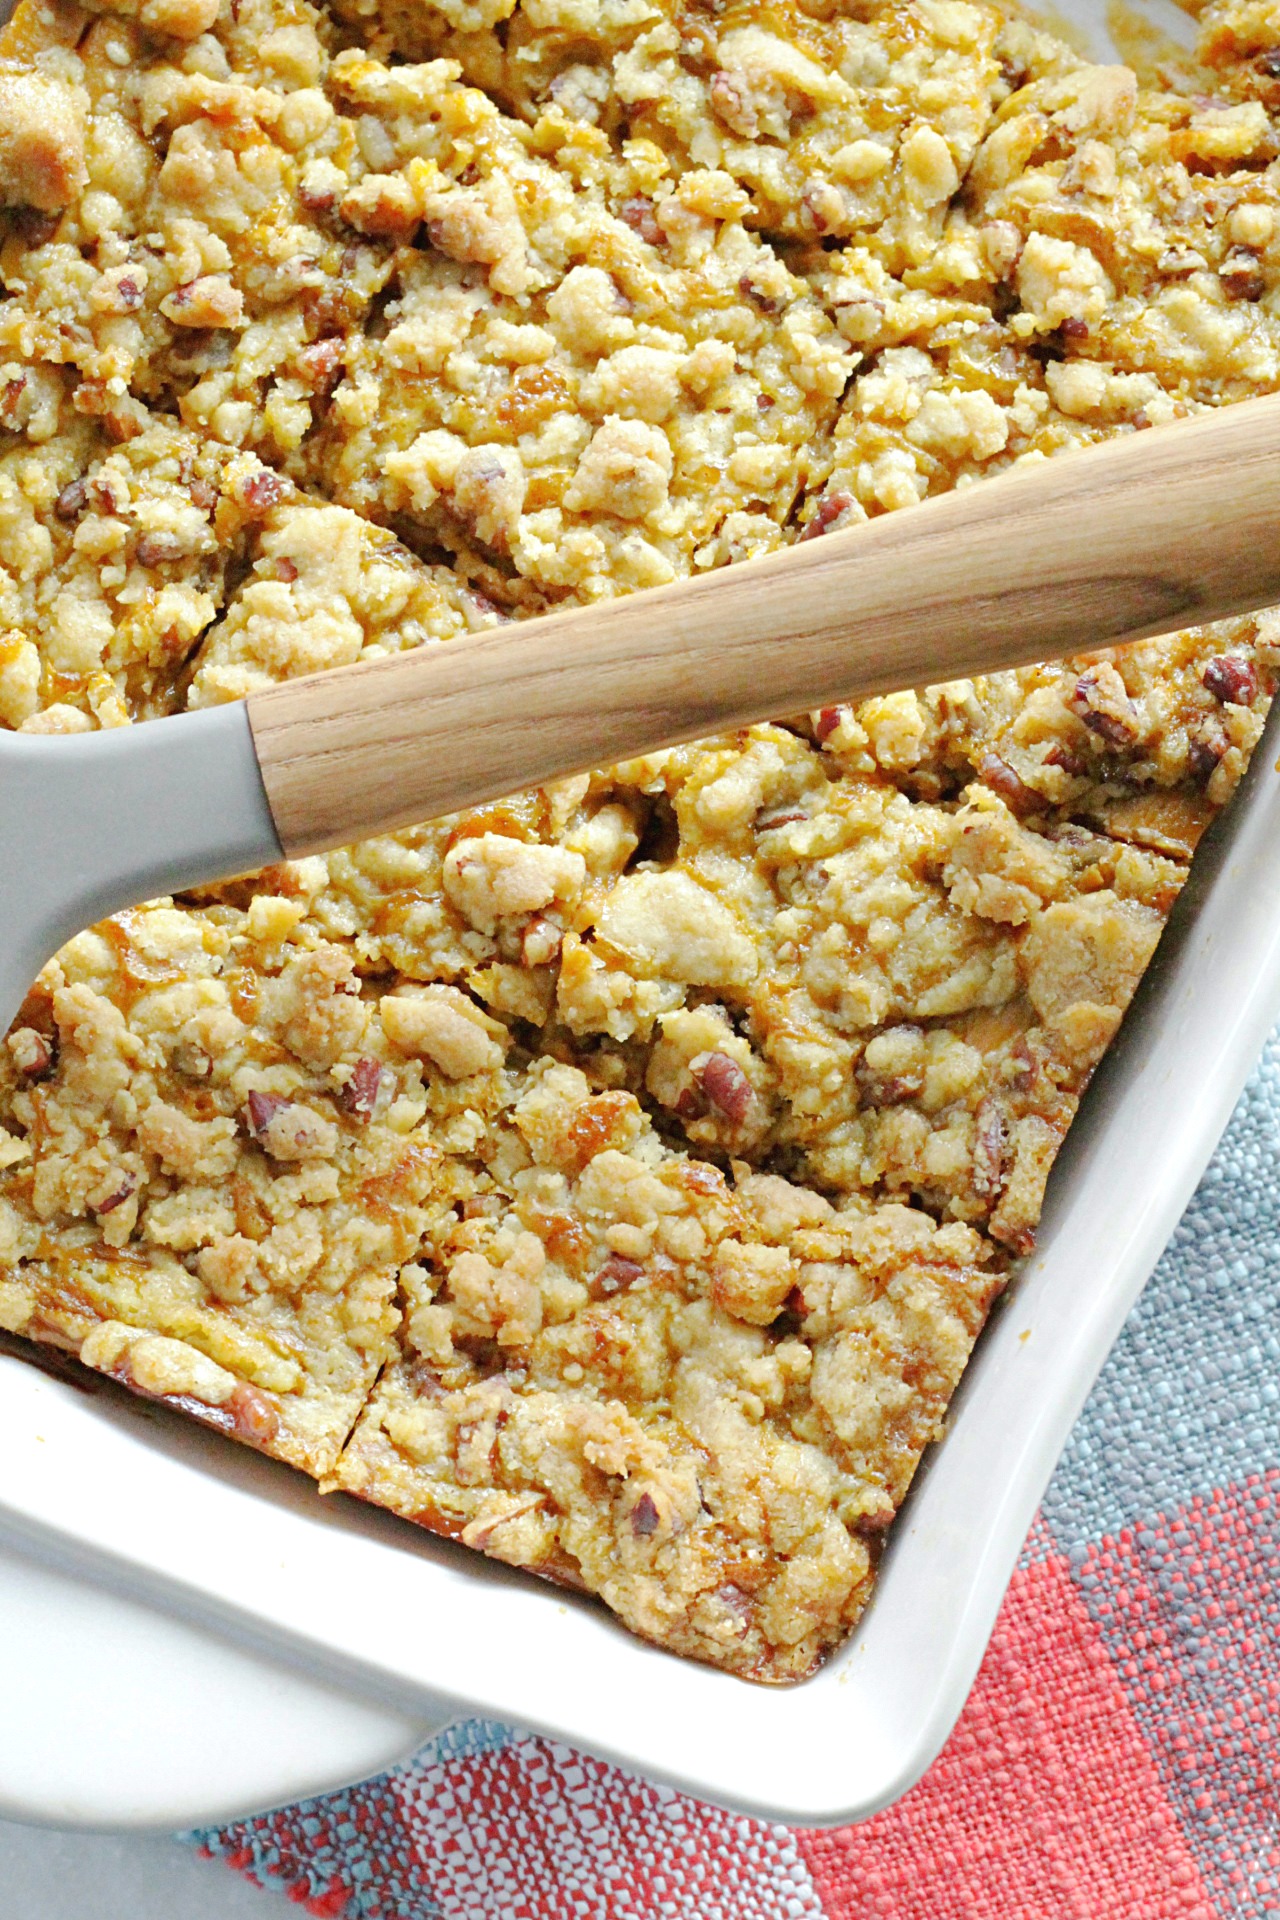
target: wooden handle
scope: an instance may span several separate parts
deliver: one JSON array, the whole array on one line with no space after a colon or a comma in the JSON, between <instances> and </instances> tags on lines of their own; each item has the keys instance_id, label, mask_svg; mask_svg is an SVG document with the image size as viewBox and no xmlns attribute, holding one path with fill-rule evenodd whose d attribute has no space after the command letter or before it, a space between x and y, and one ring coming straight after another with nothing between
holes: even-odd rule
<instances>
[{"instance_id":1,"label":"wooden handle","mask_svg":"<svg viewBox=\"0 0 1280 1920\"><path fill-rule=\"evenodd\" d=\"M268 797L283 847L294 857L469 806L560 776L721 730L885 691L967 677L1250 611L1280 599L1280 394L1244 402L1009 473L894 515L696 579L299 680L251 696L248 711Z\"/></svg>"}]
</instances>

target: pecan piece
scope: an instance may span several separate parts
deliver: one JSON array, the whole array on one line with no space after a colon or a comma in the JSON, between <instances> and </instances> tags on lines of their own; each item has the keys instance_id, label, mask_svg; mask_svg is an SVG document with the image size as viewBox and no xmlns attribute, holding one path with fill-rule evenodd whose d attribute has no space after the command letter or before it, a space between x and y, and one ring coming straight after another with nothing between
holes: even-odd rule
<instances>
[{"instance_id":1,"label":"pecan piece","mask_svg":"<svg viewBox=\"0 0 1280 1920\"><path fill-rule=\"evenodd\" d=\"M6 1043L16 1068L25 1078L33 1082L44 1079L52 1072L56 1062L56 1043L30 1027L19 1027L9 1035Z\"/></svg>"},{"instance_id":2,"label":"pecan piece","mask_svg":"<svg viewBox=\"0 0 1280 1920\"><path fill-rule=\"evenodd\" d=\"M1058 768L1072 777L1081 777L1088 771L1087 764L1080 756L1061 743L1055 743L1044 755L1044 764Z\"/></svg>"},{"instance_id":3,"label":"pecan piece","mask_svg":"<svg viewBox=\"0 0 1280 1920\"><path fill-rule=\"evenodd\" d=\"M1188 746L1188 765L1194 777L1204 780L1210 778L1227 751L1229 743L1225 730L1216 718L1210 716L1190 736Z\"/></svg>"},{"instance_id":4,"label":"pecan piece","mask_svg":"<svg viewBox=\"0 0 1280 1920\"><path fill-rule=\"evenodd\" d=\"M349 1078L339 1090L338 1097L341 1105L352 1117L362 1124L367 1124L373 1115L382 1079L382 1065L371 1056L363 1056L356 1062Z\"/></svg>"},{"instance_id":5,"label":"pecan piece","mask_svg":"<svg viewBox=\"0 0 1280 1920\"><path fill-rule=\"evenodd\" d=\"M896 1516L896 1509L887 1495L883 1495L875 1506L870 1508L859 1517L856 1523L856 1530L863 1534L878 1534L888 1528Z\"/></svg>"},{"instance_id":6,"label":"pecan piece","mask_svg":"<svg viewBox=\"0 0 1280 1920\"><path fill-rule=\"evenodd\" d=\"M644 1277L645 1269L641 1263L617 1253L611 1253L593 1277L588 1286L592 1299L608 1298L629 1288Z\"/></svg>"},{"instance_id":7,"label":"pecan piece","mask_svg":"<svg viewBox=\"0 0 1280 1920\"><path fill-rule=\"evenodd\" d=\"M980 782L998 794L1015 814L1024 815L1043 810L1045 803L1044 798L1025 785L1013 767L999 755L990 752L983 754L977 769Z\"/></svg>"},{"instance_id":8,"label":"pecan piece","mask_svg":"<svg viewBox=\"0 0 1280 1920\"><path fill-rule=\"evenodd\" d=\"M804 809L797 806L784 805L771 809L764 809L755 817L754 826L756 833L765 833L774 831L784 826L807 820L809 816Z\"/></svg>"},{"instance_id":9,"label":"pecan piece","mask_svg":"<svg viewBox=\"0 0 1280 1920\"><path fill-rule=\"evenodd\" d=\"M838 490L825 496L820 503L813 517L799 535L799 540L804 541L819 537L844 525L855 507L854 497L846 491Z\"/></svg>"},{"instance_id":10,"label":"pecan piece","mask_svg":"<svg viewBox=\"0 0 1280 1920\"><path fill-rule=\"evenodd\" d=\"M657 1506L651 1494L642 1491L632 1508L629 1516L632 1533L637 1537L648 1537L657 1532L659 1525L659 1515Z\"/></svg>"},{"instance_id":11,"label":"pecan piece","mask_svg":"<svg viewBox=\"0 0 1280 1920\"><path fill-rule=\"evenodd\" d=\"M126 1171L122 1176L118 1184L106 1196L90 1201L94 1211L100 1217L111 1212L131 1198L138 1188L139 1180L135 1173Z\"/></svg>"},{"instance_id":12,"label":"pecan piece","mask_svg":"<svg viewBox=\"0 0 1280 1920\"><path fill-rule=\"evenodd\" d=\"M194 328L225 328L239 326L244 320L244 305L242 293L224 275L204 275L177 287L160 302L160 312L176 325Z\"/></svg>"},{"instance_id":13,"label":"pecan piece","mask_svg":"<svg viewBox=\"0 0 1280 1920\"><path fill-rule=\"evenodd\" d=\"M983 1199L993 1199L1002 1190L1008 1145L1008 1131L1004 1115L996 1102L987 1097L979 1106L976 1118L976 1129L973 1156L973 1186L976 1194Z\"/></svg>"},{"instance_id":14,"label":"pecan piece","mask_svg":"<svg viewBox=\"0 0 1280 1920\"><path fill-rule=\"evenodd\" d=\"M27 377L23 374L10 379L0 386L0 424L13 429L18 429L22 423L20 405L27 386Z\"/></svg>"},{"instance_id":15,"label":"pecan piece","mask_svg":"<svg viewBox=\"0 0 1280 1920\"><path fill-rule=\"evenodd\" d=\"M663 241L664 234L656 218L654 200L642 195L636 195L622 202L618 209L620 216L627 226L648 244L657 245Z\"/></svg>"},{"instance_id":16,"label":"pecan piece","mask_svg":"<svg viewBox=\"0 0 1280 1920\"><path fill-rule=\"evenodd\" d=\"M1120 675L1111 663L1103 662L1081 674L1067 702L1070 710L1093 732L1108 745L1118 748L1131 747L1139 737L1137 714Z\"/></svg>"},{"instance_id":17,"label":"pecan piece","mask_svg":"<svg viewBox=\"0 0 1280 1920\"><path fill-rule=\"evenodd\" d=\"M88 493L86 482L81 478L70 483L61 490L54 504L54 514L60 520L67 523L75 521L84 510L87 503Z\"/></svg>"},{"instance_id":18,"label":"pecan piece","mask_svg":"<svg viewBox=\"0 0 1280 1920\"><path fill-rule=\"evenodd\" d=\"M1243 656L1226 654L1209 659L1200 677L1207 691L1224 704L1250 705L1258 693L1258 677L1253 663Z\"/></svg>"},{"instance_id":19,"label":"pecan piece","mask_svg":"<svg viewBox=\"0 0 1280 1920\"><path fill-rule=\"evenodd\" d=\"M740 1125L750 1110L753 1094L750 1080L740 1066L729 1056L719 1051L713 1051L690 1062L690 1071L712 1106L733 1125Z\"/></svg>"},{"instance_id":20,"label":"pecan piece","mask_svg":"<svg viewBox=\"0 0 1280 1920\"><path fill-rule=\"evenodd\" d=\"M825 707L818 712L814 722L814 732L819 742L824 742L841 726L852 710L846 705Z\"/></svg>"},{"instance_id":21,"label":"pecan piece","mask_svg":"<svg viewBox=\"0 0 1280 1920\"><path fill-rule=\"evenodd\" d=\"M254 520L265 518L275 506L293 492L291 483L273 470L260 467L237 484L234 490L234 497L247 517Z\"/></svg>"},{"instance_id":22,"label":"pecan piece","mask_svg":"<svg viewBox=\"0 0 1280 1920\"><path fill-rule=\"evenodd\" d=\"M532 967L550 964L558 958L562 947L563 935L559 926L547 916L535 914L525 926L521 939L521 953L525 965Z\"/></svg>"},{"instance_id":23,"label":"pecan piece","mask_svg":"<svg viewBox=\"0 0 1280 1920\"><path fill-rule=\"evenodd\" d=\"M297 360L299 375L314 393L326 397L334 390L342 374L342 343L337 339L330 336L300 350Z\"/></svg>"},{"instance_id":24,"label":"pecan piece","mask_svg":"<svg viewBox=\"0 0 1280 1920\"><path fill-rule=\"evenodd\" d=\"M738 290L760 313L775 317L782 312L785 302L782 298L765 292L754 284L749 274L743 274L738 281Z\"/></svg>"},{"instance_id":25,"label":"pecan piece","mask_svg":"<svg viewBox=\"0 0 1280 1920\"><path fill-rule=\"evenodd\" d=\"M1252 249L1239 247L1233 249L1226 257L1218 271L1221 285L1229 298L1253 302L1260 300L1266 292L1266 278L1257 254Z\"/></svg>"},{"instance_id":26,"label":"pecan piece","mask_svg":"<svg viewBox=\"0 0 1280 1920\"><path fill-rule=\"evenodd\" d=\"M135 557L139 565L149 568L174 563L187 557L187 549L179 536L167 531L146 532L138 537L135 549Z\"/></svg>"},{"instance_id":27,"label":"pecan piece","mask_svg":"<svg viewBox=\"0 0 1280 1920\"><path fill-rule=\"evenodd\" d=\"M742 75L719 69L711 75L708 85L709 100L713 112L722 123L743 139L753 140L759 129L758 114Z\"/></svg>"},{"instance_id":28,"label":"pecan piece","mask_svg":"<svg viewBox=\"0 0 1280 1920\"><path fill-rule=\"evenodd\" d=\"M333 1121L306 1105L276 1094L254 1090L249 1093L245 1105L245 1120L252 1138L274 1158L289 1161L328 1157L333 1152L337 1141L337 1130Z\"/></svg>"}]
</instances>

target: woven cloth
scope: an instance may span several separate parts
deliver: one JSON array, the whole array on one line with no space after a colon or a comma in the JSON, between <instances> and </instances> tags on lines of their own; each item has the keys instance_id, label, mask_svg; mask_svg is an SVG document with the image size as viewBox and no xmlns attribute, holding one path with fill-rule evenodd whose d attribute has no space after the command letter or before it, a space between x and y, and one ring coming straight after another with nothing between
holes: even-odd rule
<instances>
[{"instance_id":1,"label":"woven cloth","mask_svg":"<svg viewBox=\"0 0 1280 1920\"><path fill-rule=\"evenodd\" d=\"M316 1915L357 1920L795 1920L1255 1920L1280 1908L1280 1030L1273 1036L1206 1176L1082 1414L1027 1543L979 1677L954 1735L926 1778L893 1807L861 1825L834 1832L770 1826L722 1812L554 1743L474 1720L449 1730L405 1765L360 1787L188 1839Z\"/></svg>"}]
</instances>

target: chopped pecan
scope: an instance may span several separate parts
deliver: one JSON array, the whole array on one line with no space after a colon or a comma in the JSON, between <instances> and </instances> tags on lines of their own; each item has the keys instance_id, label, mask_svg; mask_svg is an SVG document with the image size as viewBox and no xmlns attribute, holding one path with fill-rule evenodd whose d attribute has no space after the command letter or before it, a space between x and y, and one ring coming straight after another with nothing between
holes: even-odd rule
<instances>
[{"instance_id":1,"label":"chopped pecan","mask_svg":"<svg viewBox=\"0 0 1280 1920\"><path fill-rule=\"evenodd\" d=\"M641 1263L617 1253L611 1253L590 1281L589 1290L593 1299L608 1298L629 1288L644 1277L645 1269Z\"/></svg>"},{"instance_id":2,"label":"chopped pecan","mask_svg":"<svg viewBox=\"0 0 1280 1920\"><path fill-rule=\"evenodd\" d=\"M755 831L761 833L772 832L784 826L806 820L809 816L802 807L782 805L771 809L766 808L756 815L754 823Z\"/></svg>"},{"instance_id":3,"label":"chopped pecan","mask_svg":"<svg viewBox=\"0 0 1280 1920\"><path fill-rule=\"evenodd\" d=\"M1067 701L1071 710L1088 728L1109 745L1118 748L1131 747L1139 737L1137 714L1119 673L1106 661L1081 675Z\"/></svg>"},{"instance_id":4,"label":"chopped pecan","mask_svg":"<svg viewBox=\"0 0 1280 1920\"><path fill-rule=\"evenodd\" d=\"M126 504L126 498L119 481L105 472L100 472L85 484L89 500L96 510L105 515L120 515Z\"/></svg>"},{"instance_id":5,"label":"chopped pecan","mask_svg":"<svg viewBox=\"0 0 1280 1920\"><path fill-rule=\"evenodd\" d=\"M976 1194L983 1199L992 1199L1002 1190L1008 1144L1008 1128L1002 1111L994 1100L987 1098L980 1105L977 1112L973 1160L973 1186Z\"/></svg>"},{"instance_id":6,"label":"chopped pecan","mask_svg":"<svg viewBox=\"0 0 1280 1920\"><path fill-rule=\"evenodd\" d=\"M1216 717L1210 717L1200 724L1190 736L1188 744L1188 765L1194 777L1205 781L1211 776L1228 750L1229 742L1223 726Z\"/></svg>"},{"instance_id":7,"label":"chopped pecan","mask_svg":"<svg viewBox=\"0 0 1280 1920\"><path fill-rule=\"evenodd\" d=\"M761 313L774 317L783 311L785 301L778 296L767 293L754 284L749 274L743 274L738 281L738 290Z\"/></svg>"},{"instance_id":8,"label":"chopped pecan","mask_svg":"<svg viewBox=\"0 0 1280 1920\"><path fill-rule=\"evenodd\" d=\"M325 396L332 392L341 377L342 367L342 343L337 339L330 336L300 350L297 359L299 375L314 393Z\"/></svg>"},{"instance_id":9,"label":"chopped pecan","mask_svg":"<svg viewBox=\"0 0 1280 1920\"><path fill-rule=\"evenodd\" d=\"M841 726L852 710L846 705L822 708L818 713L814 722L814 732L819 742L825 741Z\"/></svg>"},{"instance_id":10,"label":"chopped pecan","mask_svg":"<svg viewBox=\"0 0 1280 1920\"><path fill-rule=\"evenodd\" d=\"M129 1200L137 1190L139 1183L138 1175L127 1170L108 1194L91 1202L94 1212L100 1216L106 1215Z\"/></svg>"},{"instance_id":11,"label":"chopped pecan","mask_svg":"<svg viewBox=\"0 0 1280 1920\"><path fill-rule=\"evenodd\" d=\"M276 505L293 492L291 483L273 470L261 467L250 474L235 487L235 499L249 519L264 519Z\"/></svg>"},{"instance_id":12,"label":"chopped pecan","mask_svg":"<svg viewBox=\"0 0 1280 1920\"><path fill-rule=\"evenodd\" d=\"M563 936L561 928L547 916L536 914L526 924L521 939L521 951L524 965L534 967L553 963L559 956L562 946Z\"/></svg>"},{"instance_id":13,"label":"chopped pecan","mask_svg":"<svg viewBox=\"0 0 1280 1920\"><path fill-rule=\"evenodd\" d=\"M877 1503L859 1516L856 1522L857 1531L864 1534L878 1534L887 1529L896 1516L896 1509L887 1495L883 1495Z\"/></svg>"},{"instance_id":14,"label":"chopped pecan","mask_svg":"<svg viewBox=\"0 0 1280 1920\"><path fill-rule=\"evenodd\" d=\"M187 550L181 538L174 533L163 531L142 533L136 542L135 557L138 564L148 568L178 562L187 556Z\"/></svg>"},{"instance_id":15,"label":"chopped pecan","mask_svg":"<svg viewBox=\"0 0 1280 1920\"><path fill-rule=\"evenodd\" d=\"M348 1079L339 1090L338 1098L345 1111L362 1124L367 1124L374 1112L381 1083L383 1070L380 1063L371 1056L362 1056L355 1064Z\"/></svg>"},{"instance_id":16,"label":"chopped pecan","mask_svg":"<svg viewBox=\"0 0 1280 1920\"><path fill-rule=\"evenodd\" d=\"M864 1103L876 1106L893 1105L918 1096L924 1088L925 1058L923 1048L923 1029L913 1023L904 1022L886 1028L869 1043L869 1052L877 1057L873 1060L864 1053L855 1070L855 1079Z\"/></svg>"},{"instance_id":17,"label":"chopped pecan","mask_svg":"<svg viewBox=\"0 0 1280 1920\"><path fill-rule=\"evenodd\" d=\"M208 514L216 504L218 496L216 488L198 476L190 479L187 483L187 491L192 503L199 511Z\"/></svg>"},{"instance_id":18,"label":"chopped pecan","mask_svg":"<svg viewBox=\"0 0 1280 1920\"><path fill-rule=\"evenodd\" d=\"M289 1161L327 1157L336 1146L337 1132L333 1121L306 1105L276 1094L254 1090L249 1093L245 1105L245 1120L250 1134L273 1158Z\"/></svg>"},{"instance_id":19,"label":"chopped pecan","mask_svg":"<svg viewBox=\"0 0 1280 1920\"><path fill-rule=\"evenodd\" d=\"M734 133L747 140L754 139L759 129L758 115L743 76L721 69L711 75L708 85L710 105L717 118Z\"/></svg>"},{"instance_id":20,"label":"chopped pecan","mask_svg":"<svg viewBox=\"0 0 1280 1920\"><path fill-rule=\"evenodd\" d=\"M1045 764L1059 768L1072 777L1082 777L1088 770L1086 761L1062 743L1055 743L1046 753L1044 757Z\"/></svg>"},{"instance_id":21,"label":"chopped pecan","mask_svg":"<svg viewBox=\"0 0 1280 1920\"><path fill-rule=\"evenodd\" d=\"M21 402L27 386L27 375L18 375L0 385L0 424L13 429L19 428L22 423L21 414Z\"/></svg>"},{"instance_id":22,"label":"chopped pecan","mask_svg":"<svg viewBox=\"0 0 1280 1920\"><path fill-rule=\"evenodd\" d=\"M814 232L819 236L832 232L841 224L846 210L843 196L832 182L818 180L810 183L802 192L801 201L808 215Z\"/></svg>"},{"instance_id":23,"label":"chopped pecan","mask_svg":"<svg viewBox=\"0 0 1280 1920\"><path fill-rule=\"evenodd\" d=\"M1060 324L1059 331L1061 338L1065 341L1081 341L1089 337L1089 328L1087 322L1077 316L1067 316Z\"/></svg>"},{"instance_id":24,"label":"chopped pecan","mask_svg":"<svg viewBox=\"0 0 1280 1920\"><path fill-rule=\"evenodd\" d=\"M718 1051L713 1051L691 1063L691 1072L709 1101L732 1125L740 1125L750 1110L753 1094L751 1082L740 1066L730 1056Z\"/></svg>"},{"instance_id":25,"label":"chopped pecan","mask_svg":"<svg viewBox=\"0 0 1280 1920\"><path fill-rule=\"evenodd\" d=\"M619 208L620 217L637 235L650 244L657 245L663 241L665 235L657 222L653 200L643 195L636 195L622 202Z\"/></svg>"},{"instance_id":26,"label":"chopped pecan","mask_svg":"<svg viewBox=\"0 0 1280 1920\"><path fill-rule=\"evenodd\" d=\"M838 490L825 496L819 505L813 517L798 536L801 542L821 536L847 523L855 506L853 496L846 491Z\"/></svg>"},{"instance_id":27,"label":"chopped pecan","mask_svg":"<svg viewBox=\"0 0 1280 1920\"><path fill-rule=\"evenodd\" d=\"M179 286L160 302L160 311L177 326L199 328L222 328L238 326L244 319L244 305L242 293L223 275L204 275Z\"/></svg>"},{"instance_id":28,"label":"chopped pecan","mask_svg":"<svg viewBox=\"0 0 1280 1920\"><path fill-rule=\"evenodd\" d=\"M998 794L1015 814L1025 815L1043 810L1046 803L1043 797L1025 785L1013 767L999 755L990 752L983 754L977 769L980 782Z\"/></svg>"},{"instance_id":29,"label":"chopped pecan","mask_svg":"<svg viewBox=\"0 0 1280 1920\"><path fill-rule=\"evenodd\" d=\"M1227 654L1211 658L1204 667L1201 677L1206 690L1224 704L1250 705L1258 694L1258 677L1254 664L1244 656Z\"/></svg>"},{"instance_id":30,"label":"chopped pecan","mask_svg":"<svg viewBox=\"0 0 1280 1920\"><path fill-rule=\"evenodd\" d=\"M325 214L332 211L337 202L337 193L336 186L328 184L309 184L305 176L298 188L298 201L309 212L316 214Z\"/></svg>"},{"instance_id":31,"label":"chopped pecan","mask_svg":"<svg viewBox=\"0 0 1280 1920\"><path fill-rule=\"evenodd\" d=\"M1267 288L1266 278L1257 253L1249 248L1237 247L1228 254L1219 269L1219 280L1228 297L1255 303L1262 298Z\"/></svg>"},{"instance_id":32,"label":"chopped pecan","mask_svg":"<svg viewBox=\"0 0 1280 1920\"><path fill-rule=\"evenodd\" d=\"M249 1130L255 1137L263 1134L275 1115L287 1107L290 1103L285 1096L254 1090L249 1093L246 1103L246 1119Z\"/></svg>"},{"instance_id":33,"label":"chopped pecan","mask_svg":"<svg viewBox=\"0 0 1280 1920\"><path fill-rule=\"evenodd\" d=\"M43 1080L52 1072L56 1062L56 1042L30 1027L18 1027L8 1036L7 1046L16 1068L29 1081Z\"/></svg>"},{"instance_id":34,"label":"chopped pecan","mask_svg":"<svg viewBox=\"0 0 1280 1920\"><path fill-rule=\"evenodd\" d=\"M54 504L55 517L64 522L74 522L84 510L87 503L88 493L85 481L81 478L70 483L61 490Z\"/></svg>"},{"instance_id":35,"label":"chopped pecan","mask_svg":"<svg viewBox=\"0 0 1280 1920\"><path fill-rule=\"evenodd\" d=\"M642 1491L630 1512L630 1524L633 1534L638 1537L648 1537L657 1532L659 1525L659 1515L657 1505L650 1493Z\"/></svg>"}]
</instances>

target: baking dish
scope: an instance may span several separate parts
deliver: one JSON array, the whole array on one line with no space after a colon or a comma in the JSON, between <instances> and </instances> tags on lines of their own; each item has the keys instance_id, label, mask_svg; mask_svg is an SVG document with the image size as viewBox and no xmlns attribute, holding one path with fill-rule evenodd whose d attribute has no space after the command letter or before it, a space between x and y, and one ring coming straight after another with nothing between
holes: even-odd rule
<instances>
[{"instance_id":1,"label":"baking dish","mask_svg":"<svg viewBox=\"0 0 1280 1920\"><path fill-rule=\"evenodd\" d=\"M286 1647L332 1681L357 1677L424 1724L479 1713L541 1730L708 1798L772 1818L836 1824L863 1818L905 1791L938 1752L963 1704L1035 1508L1077 1411L1203 1170L1280 1005L1280 710L1233 805L1206 838L1153 965L1085 1100L1054 1174L1038 1250L991 1319L953 1403L948 1438L928 1456L890 1539L876 1594L858 1630L813 1679L785 1692L762 1689L639 1643L596 1607L340 1498L321 1500L301 1477L108 1390L88 1396L11 1358L0 1362L0 1519L92 1562L100 1556L137 1591L163 1593L187 1611Z\"/></svg>"},{"instance_id":2,"label":"baking dish","mask_svg":"<svg viewBox=\"0 0 1280 1920\"><path fill-rule=\"evenodd\" d=\"M766 1694L638 1646L592 1609L336 1503L323 1507L291 1477L104 1396L86 1402L16 1369L0 1418L0 1500L13 1523L53 1531L69 1546L110 1553L121 1574L166 1585L193 1604L289 1639L323 1666L355 1669L439 1713L482 1710L546 1729L717 1798L794 1818L840 1820L870 1811L910 1782L940 1743L965 1693L1028 1518L1076 1408L1207 1156L1274 1008L1276 936L1268 913L1274 784L1265 747L1253 780L1197 877L1157 968L1071 1139L1037 1255L986 1337L956 1407L951 1438L929 1466L894 1535L878 1599L858 1634L815 1680L787 1695Z\"/></svg>"}]
</instances>

